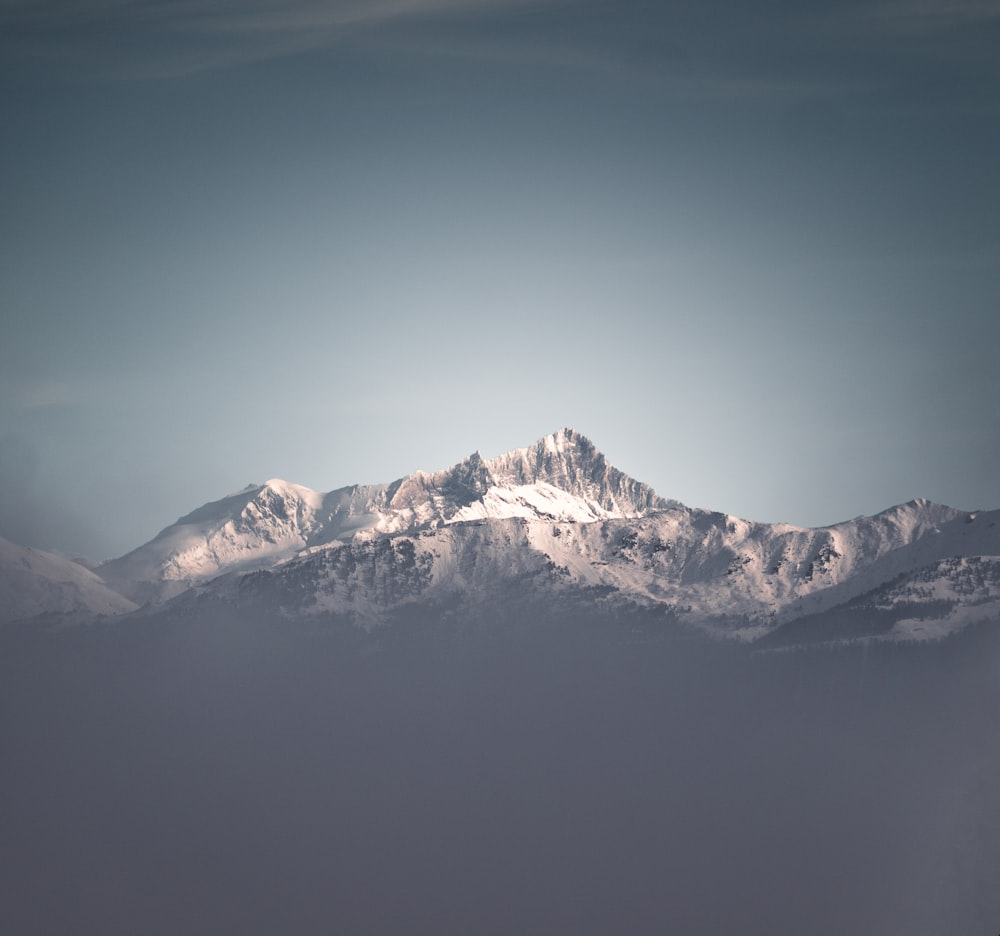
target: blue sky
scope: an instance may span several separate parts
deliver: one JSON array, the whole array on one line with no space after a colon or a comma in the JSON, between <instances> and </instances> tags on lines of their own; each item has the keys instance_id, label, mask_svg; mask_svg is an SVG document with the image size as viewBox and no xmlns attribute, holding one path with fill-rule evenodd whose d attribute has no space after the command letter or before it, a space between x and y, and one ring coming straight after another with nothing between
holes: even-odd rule
<instances>
[{"instance_id":1,"label":"blue sky","mask_svg":"<svg viewBox=\"0 0 1000 936\"><path fill-rule=\"evenodd\" d=\"M477 449L491 456L567 424L589 435L615 464L672 498L761 520L825 525L920 495L966 508L1000 506L1000 368L1000 62L1000 5L994 2L666 3L541 0L283 3L0 0L0 310L0 534L21 543L102 557L124 552L198 504L276 475L320 489L442 467Z\"/></svg>"}]
</instances>

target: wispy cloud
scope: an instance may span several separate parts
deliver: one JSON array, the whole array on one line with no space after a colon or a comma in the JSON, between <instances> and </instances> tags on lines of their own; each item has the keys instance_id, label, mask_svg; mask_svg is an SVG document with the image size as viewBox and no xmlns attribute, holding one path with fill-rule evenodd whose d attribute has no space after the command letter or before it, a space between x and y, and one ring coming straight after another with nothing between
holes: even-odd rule
<instances>
[{"instance_id":1,"label":"wispy cloud","mask_svg":"<svg viewBox=\"0 0 1000 936\"><path fill-rule=\"evenodd\" d=\"M373 22L424 15L444 10L469 10L543 2L543 0L287 0L283 2L276 0L0 0L0 20L11 23L50 27L93 20L113 19L121 22L160 21L186 28L202 27L208 24L220 29L237 30L260 28L275 30L303 29L354 22Z\"/></svg>"},{"instance_id":2,"label":"wispy cloud","mask_svg":"<svg viewBox=\"0 0 1000 936\"><path fill-rule=\"evenodd\" d=\"M554 5L565 0L284 0L78 0L0 0L0 32L5 33L4 47L51 59L64 50L75 60L92 47L105 62L108 42L116 47L109 64L114 73L158 77L177 76L309 51L384 28L443 18L462 20L505 10ZM56 51L45 49L48 40Z\"/></svg>"},{"instance_id":3,"label":"wispy cloud","mask_svg":"<svg viewBox=\"0 0 1000 936\"><path fill-rule=\"evenodd\" d=\"M517 67L553 69L635 81L661 94L692 99L777 100L851 94L885 78L882 66L865 73L865 62L879 59L891 43L894 63L929 58L969 61L990 58L983 26L1000 21L1000 0L878 0L840 5L809 5L777 15L754 15L734 0L700 4L690 0L670 0L661 4L602 0L261 0L0 0L0 50L40 60L46 67L61 66L127 78L171 78L213 71L325 49L358 48L385 59L402 55L458 58ZM860 67L847 72L839 66L844 49L861 52Z\"/></svg>"},{"instance_id":4,"label":"wispy cloud","mask_svg":"<svg viewBox=\"0 0 1000 936\"><path fill-rule=\"evenodd\" d=\"M577 41L539 38L524 34L499 37L480 32L451 35L446 40L425 31L381 41L382 51L483 62L523 69L545 69L631 82L647 91L666 97L710 101L795 100L838 93L853 86L842 80L832 82L796 74L762 74L730 60L723 67L691 62L680 44L666 48L658 55L636 54L628 41L600 41L600 37L588 37Z\"/></svg>"},{"instance_id":5,"label":"wispy cloud","mask_svg":"<svg viewBox=\"0 0 1000 936\"><path fill-rule=\"evenodd\" d=\"M374 25L444 13L465 13L479 8L499 5L499 0L485 3L471 3L467 0L352 0L335 2L316 0L301 0L297 3L262 2L246 4L218 0L213 4L201 4L185 18L185 26L234 34L259 32L284 34L342 29L358 25Z\"/></svg>"}]
</instances>

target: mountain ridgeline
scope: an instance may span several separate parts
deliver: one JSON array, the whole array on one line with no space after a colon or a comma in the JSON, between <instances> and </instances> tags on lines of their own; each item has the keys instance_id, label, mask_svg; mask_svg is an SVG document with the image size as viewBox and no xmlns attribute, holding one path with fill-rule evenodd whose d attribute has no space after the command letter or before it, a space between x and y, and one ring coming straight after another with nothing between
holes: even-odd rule
<instances>
[{"instance_id":1,"label":"mountain ridgeline","mask_svg":"<svg viewBox=\"0 0 1000 936\"><path fill-rule=\"evenodd\" d=\"M611 465L588 438L564 428L530 446L487 459L477 452L445 470L415 473L387 484L357 485L323 493L279 479L247 488L189 513L137 549L96 569L102 580L125 600L113 610L214 597L236 606L266 608L282 617L334 616L371 630L417 609L480 611L504 602L546 608L652 612L713 635L747 641L879 639L918 640L939 638L1000 614L1000 511L972 513L918 499L877 514L818 529L755 522L670 501ZM107 596L97 612L108 613Z\"/></svg>"}]
</instances>

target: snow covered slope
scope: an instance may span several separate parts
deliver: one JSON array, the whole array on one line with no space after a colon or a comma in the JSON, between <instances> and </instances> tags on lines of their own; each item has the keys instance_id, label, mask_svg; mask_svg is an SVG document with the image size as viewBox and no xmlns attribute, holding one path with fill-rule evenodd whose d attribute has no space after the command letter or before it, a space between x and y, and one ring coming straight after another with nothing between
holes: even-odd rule
<instances>
[{"instance_id":1,"label":"snow covered slope","mask_svg":"<svg viewBox=\"0 0 1000 936\"><path fill-rule=\"evenodd\" d=\"M789 620L764 638L761 647L785 647L824 643L840 644L858 640L874 640L890 642L923 642L940 639L975 624L1000 623L1000 556L957 556L933 562L923 567L903 573L891 580L835 606Z\"/></svg>"},{"instance_id":2,"label":"snow covered slope","mask_svg":"<svg viewBox=\"0 0 1000 936\"><path fill-rule=\"evenodd\" d=\"M968 514L935 504L910 502L873 517L819 530L750 523L720 514L675 507L637 518L579 522L521 518L485 519L390 535L370 532L249 576L229 576L208 586L228 598L294 614L330 613L354 616L364 626L376 625L387 616L412 605L483 607L534 601L542 604L584 602L654 608L720 636L754 641L796 620L836 608L887 583L926 568L950 569L964 562L982 565L988 552L1000 553L1000 513L981 515L971 522ZM977 596L977 615L1000 617L1000 595L988 590ZM970 619L960 614L941 624L940 632L956 629Z\"/></svg>"},{"instance_id":3,"label":"snow covered slope","mask_svg":"<svg viewBox=\"0 0 1000 936\"><path fill-rule=\"evenodd\" d=\"M933 640L977 622L996 618L1000 600L1000 556L956 557L944 560L905 576L883 589L877 597L876 609L894 611L896 619L885 637L895 640Z\"/></svg>"},{"instance_id":4,"label":"snow covered slope","mask_svg":"<svg viewBox=\"0 0 1000 936\"><path fill-rule=\"evenodd\" d=\"M43 551L22 547L0 538L0 624L33 617L40 614L61 613L77 613L99 615L121 614L136 609L136 604L111 589L94 573L77 563Z\"/></svg>"}]
</instances>

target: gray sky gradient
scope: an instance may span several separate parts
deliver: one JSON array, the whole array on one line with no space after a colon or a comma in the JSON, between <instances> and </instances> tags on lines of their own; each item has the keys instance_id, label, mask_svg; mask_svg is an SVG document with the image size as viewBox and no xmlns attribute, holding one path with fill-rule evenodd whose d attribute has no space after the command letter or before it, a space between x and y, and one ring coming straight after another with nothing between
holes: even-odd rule
<instances>
[{"instance_id":1,"label":"gray sky gradient","mask_svg":"<svg viewBox=\"0 0 1000 936\"><path fill-rule=\"evenodd\" d=\"M1000 172L1000 2L661 3L548 0L282 3L0 0L0 491L0 535L28 544L104 557L128 550L200 503L276 475L321 489L442 467L478 448L490 456L568 424L590 436L615 464L672 498L761 520L825 525L920 495L966 508L1000 506Z\"/></svg>"}]
</instances>

